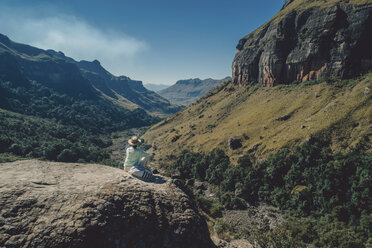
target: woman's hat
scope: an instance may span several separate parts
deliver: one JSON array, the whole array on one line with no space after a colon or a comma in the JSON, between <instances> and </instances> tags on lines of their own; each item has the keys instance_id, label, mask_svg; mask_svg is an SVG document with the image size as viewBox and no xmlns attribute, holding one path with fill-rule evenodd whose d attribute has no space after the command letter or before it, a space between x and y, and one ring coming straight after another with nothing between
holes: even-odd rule
<instances>
[{"instance_id":1,"label":"woman's hat","mask_svg":"<svg viewBox=\"0 0 372 248\"><path fill-rule=\"evenodd\" d=\"M132 138L128 140L128 143L131 145L136 145L141 142L140 138L139 140L137 136L132 136Z\"/></svg>"}]
</instances>

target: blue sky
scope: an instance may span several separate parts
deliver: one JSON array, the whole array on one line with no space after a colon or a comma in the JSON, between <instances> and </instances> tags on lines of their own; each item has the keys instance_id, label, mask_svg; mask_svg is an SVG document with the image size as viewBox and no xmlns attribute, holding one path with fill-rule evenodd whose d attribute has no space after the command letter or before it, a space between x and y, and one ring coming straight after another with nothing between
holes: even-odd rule
<instances>
[{"instance_id":1,"label":"blue sky","mask_svg":"<svg viewBox=\"0 0 372 248\"><path fill-rule=\"evenodd\" d=\"M0 0L0 32L8 36L15 41L29 44L46 49L52 49L63 52L67 55L77 60L89 60L98 59L105 68L116 75L125 75L137 80L141 80L145 83L166 84L174 84L177 80L198 77L204 79L209 77L218 79L231 75L231 66L235 53L236 44L240 39L263 24L279 11L285 0L148 0L115 1L81 0L66 0L62 1L52 0Z\"/></svg>"}]
</instances>

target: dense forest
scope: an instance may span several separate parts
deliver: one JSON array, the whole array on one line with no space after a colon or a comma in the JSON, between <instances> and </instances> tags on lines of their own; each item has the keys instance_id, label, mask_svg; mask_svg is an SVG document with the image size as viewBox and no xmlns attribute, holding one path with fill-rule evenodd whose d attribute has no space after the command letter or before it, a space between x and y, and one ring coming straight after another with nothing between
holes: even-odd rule
<instances>
[{"instance_id":1,"label":"dense forest","mask_svg":"<svg viewBox=\"0 0 372 248\"><path fill-rule=\"evenodd\" d=\"M145 126L158 121L158 118L151 117L141 109L130 111L113 104L102 97L92 98L65 95L33 81L18 85L8 81L0 81L0 136L0 153L6 153L22 157L41 158L55 161L76 162L100 162L108 164L116 164L109 159L109 153L103 149L111 144L110 133L128 128Z\"/></svg>"},{"instance_id":2,"label":"dense forest","mask_svg":"<svg viewBox=\"0 0 372 248\"><path fill-rule=\"evenodd\" d=\"M207 155L186 151L182 151L168 171L178 170L183 179L196 179L207 182L218 187L218 202L214 202L200 195L194 195L195 200L202 209L215 218L220 217L222 209L245 209L247 204L255 204L263 202L276 206L292 217L282 226L275 231L266 230L254 239L262 241L262 247L268 247L272 244L281 247L296 247L291 245L296 244L302 246L312 243L318 247L364 247L365 243L371 244L372 217L371 212L372 207L370 186L372 182L372 154L357 150L342 154L333 154L328 143L315 139L311 139L292 152L288 149L284 149L264 160L256 160L248 155L240 157L237 166L231 165L229 159L222 150L214 150Z\"/></svg>"},{"instance_id":3,"label":"dense forest","mask_svg":"<svg viewBox=\"0 0 372 248\"><path fill-rule=\"evenodd\" d=\"M61 124L68 125L72 125L80 127L91 132L106 133L128 128L129 127L136 127L148 125L157 121L157 118L152 118L141 109L130 111L115 105L102 97L91 98L87 97L75 97L60 93L50 88L36 82L32 81L24 85L17 85L11 82L4 82L0 81L0 108L23 114L28 115L51 119Z\"/></svg>"}]
</instances>

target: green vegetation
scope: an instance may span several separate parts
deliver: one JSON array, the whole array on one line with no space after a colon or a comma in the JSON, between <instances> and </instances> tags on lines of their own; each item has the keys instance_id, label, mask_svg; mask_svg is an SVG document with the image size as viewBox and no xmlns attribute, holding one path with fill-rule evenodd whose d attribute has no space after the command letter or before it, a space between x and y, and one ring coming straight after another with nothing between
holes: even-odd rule
<instances>
[{"instance_id":1,"label":"green vegetation","mask_svg":"<svg viewBox=\"0 0 372 248\"><path fill-rule=\"evenodd\" d=\"M199 209L203 210L205 213L214 218L217 218L222 216L222 210L224 209L222 205L217 200L213 200L204 196L199 194L195 194L194 197L195 202Z\"/></svg>"},{"instance_id":2,"label":"green vegetation","mask_svg":"<svg viewBox=\"0 0 372 248\"><path fill-rule=\"evenodd\" d=\"M333 218L333 216L327 216L317 219L309 217L308 218L296 219L292 218L281 225L274 230L262 229L251 235L250 238L255 240L261 247L286 247L290 248L295 247L307 247L307 245L312 243L316 247L327 247L331 248L336 247L344 248L357 247L369 247L372 245L372 241L368 230L371 230L371 215L363 215L360 220L360 226L352 226ZM365 240L368 235L369 239Z\"/></svg>"},{"instance_id":3,"label":"green vegetation","mask_svg":"<svg viewBox=\"0 0 372 248\"><path fill-rule=\"evenodd\" d=\"M295 221L289 222L277 230L270 232L263 232L258 236L264 240L271 239L275 241L279 237L289 244L296 243L300 244L313 243L322 247L362 247L371 236L371 228L372 223L371 212L372 207L370 186L372 182L372 154L357 150L344 154L338 153L333 155L329 143L314 139L310 139L309 141L298 147L292 152L288 149L284 149L262 161L257 161L253 165L254 158L248 155L239 158L237 166L231 165L229 160L222 150L214 150L206 155L184 151L179 155L170 170L179 169L183 178L193 178L216 185L219 190L218 196L219 204L203 200L201 206L211 212L212 207L219 205L226 209L244 209L245 203L242 199L252 204L259 202L264 202L280 208L292 216L302 218ZM278 247L296 247L289 245L277 246Z\"/></svg>"},{"instance_id":4,"label":"green vegetation","mask_svg":"<svg viewBox=\"0 0 372 248\"><path fill-rule=\"evenodd\" d=\"M27 115L35 116L52 120L59 124L75 126L91 132L101 134L126 129L132 127L136 127L148 125L159 120L148 115L142 110L129 111L103 98L98 97L92 98L84 97L83 95L79 97L75 97L60 93L50 88L35 82L31 82L24 84L17 84L6 81L0 81L0 108Z\"/></svg>"},{"instance_id":5,"label":"green vegetation","mask_svg":"<svg viewBox=\"0 0 372 248\"><path fill-rule=\"evenodd\" d=\"M62 94L55 90L35 82L15 83L0 80L0 153L4 153L0 158L0 162L13 161L14 157L37 158L55 161L72 162L97 162L115 166L118 164L110 159L109 153L104 149L112 145L110 134L115 131L119 131L135 127L145 126L160 120L150 116L142 110L129 111L103 98L84 95L78 96L73 96Z\"/></svg>"},{"instance_id":6,"label":"green vegetation","mask_svg":"<svg viewBox=\"0 0 372 248\"><path fill-rule=\"evenodd\" d=\"M58 124L54 122L35 117L31 117L6 111L0 109L0 162L5 162L12 161L20 157L33 158L40 158L54 161L73 162L99 162L111 165L115 165L115 163L109 159L109 153L103 149L112 144L110 138L104 136L100 137L76 126L70 126Z\"/></svg>"}]
</instances>

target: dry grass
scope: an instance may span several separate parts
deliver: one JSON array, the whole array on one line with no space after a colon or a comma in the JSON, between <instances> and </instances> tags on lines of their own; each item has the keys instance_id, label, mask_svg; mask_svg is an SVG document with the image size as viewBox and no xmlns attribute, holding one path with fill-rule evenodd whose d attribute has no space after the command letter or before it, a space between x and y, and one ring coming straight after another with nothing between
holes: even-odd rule
<instances>
[{"instance_id":1,"label":"dry grass","mask_svg":"<svg viewBox=\"0 0 372 248\"><path fill-rule=\"evenodd\" d=\"M273 19L279 19L284 16L291 12L297 10L295 11L302 10L316 7L325 8L326 8L338 5L362 5L370 3L372 3L372 0L295 0L284 9L274 16Z\"/></svg>"},{"instance_id":2,"label":"dry grass","mask_svg":"<svg viewBox=\"0 0 372 248\"><path fill-rule=\"evenodd\" d=\"M162 158L179 153L183 149L189 149L195 151L208 152L217 147L223 149L235 161L255 145L260 144L254 153L258 157L266 157L284 147L298 145L311 136L318 136L332 140L334 151L346 151L372 138L372 92L366 96L363 92L366 87L372 88L372 73L359 79L347 82L343 81L333 84L321 83L313 85L304 84L287 86L279 86L271 88L254 86L250 88L236 88L229 84L222 90L202 99L198 102L157 124L147 131L143 137L153 146L151 152L156 152L156 158ZM243 146L235 151L229 150L227 142L228 138L233 136L241 138ZM291 115L290 119L283 121L274 120L282 115ZM179 137L175 142L175 136Z\"/></svg>"}]
</instances>

